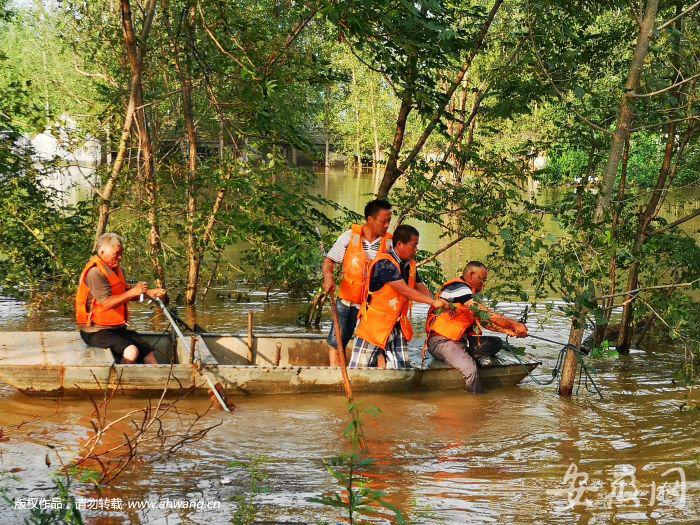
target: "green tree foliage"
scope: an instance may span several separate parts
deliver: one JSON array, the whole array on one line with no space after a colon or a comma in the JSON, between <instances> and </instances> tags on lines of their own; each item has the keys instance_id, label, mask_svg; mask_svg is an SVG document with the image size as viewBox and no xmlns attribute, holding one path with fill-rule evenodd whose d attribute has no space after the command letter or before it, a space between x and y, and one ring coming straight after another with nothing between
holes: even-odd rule
<instances>
[{"instance_id":1,"label":"green tree foliage","mask_svg":"<svg viewBox=\"0 0 700 525\"><path fill-rule=\"evenodd\" d=\"M599 327L607 323L612 303L599 298L624 293L636 272L640 286L665 286L694 279L698 254L694 243L678 229L668 228L656 209L646 210L650 198L678 188L697 187L700 164L698 113L698 11L661 26L689 7L681 2L662 2L634 100L628 155L620 165L610 207L602 221L596 219L598 187L606 166L645 3L613 2L447 2L436 0L402 3L384 1L295 3L272 0L231 3L177 0L159 3L150 34L138 44L146 51L142 77L144 109L156 156L155 171L160 190L158 208L164 246L160 255L173 281L184 281L192 264L191 249L202 251L201 281L242 279L267 291L281 287L301 296L313 290L319 277L318 225L326 243L355 217L331 203L309 195L313 177L289 165L293 148L318 161L322 156L313 139L330 136L333 148L364 164L396 161L390 197L401 220L436 224L447 249L468 237L491 244L490 266L498 271L502 285L491 291L495 298L537 299L552 292L567 300L566 313L588 312ZM15 17L3 16L4 37L0 36L3 138L18 137L20 131L38 130L61 113L68 113L116 151L129 94L130 68L124 46L119 3L98 0L22 7ZM89 231L94 202L63 209L42 181L41 170L13 145L14 140L4 140L0 152L3 222L0 273L7 283L36 282L54 275L76 274L87 253L80 240ZM148 267L148 205L140 168L141 149L133 129L126 162L113 197L110 229L128 235L130 273ZM683 288L640 295L649 306L634 311L634 323L643 323L652 308L669 312L666 296L683 305ZM554 204L534 201L532 177L542 185L562 187ZM434 254L420 253L425 275L436 284L445 277ZM193 167L189 153L191 136L184 104L188 85L198 153ZM130 2L137 33L147 12L145 0ZM431 130L427 144L407 156L425 129ZM448 88L460 70L467 72L450 97ZM543 222L554 225L555 234L544 235ZM547 160L540 171L534 169L537 158ZM478 36L486 26L486 37L479 45ZM110 171L107 165L100 173L105 181ZM395 143L400 130L404 147Z\"/></svg>"},{"instance_id":2,"label":"green tree foliage","mask_svg":"<svg viewBox=\"0 0 700 525\"><path fill-rule=\"evenodd\" d=\"M480 7L471 5L461 6L438 0L428 0L414 3L377 0L343 2L336 5L330 3L326 13L328 18L338 29L340 39L348 39L353 51L366 60L370 67L384 74L399 98L407 91L412 92L418 112L430 113L437 103L446 103L444 99L440 101L439 83L441 79L440 71L460 68L459 56L467 41L468 30L476 31L479 23Z\"/></svg>"},{"instance_id":3,"label":"green tree foliage","mask_svg":"<svg viewBox=\"0 0 700 525\"><path fill-rule=\"evenodd\" d=\"M82 69L83 65L78 55L68 48L62 36L62 21L53 9L37 2L15 12L14 16L6 23L0 32L0 51L12 66L10 71L4 71L0 78L0 89L4 90L13 83L23 83L26 87L27 95L36 109L32 112L16 114L15 120L23 131L39 131L63 115L69 115L79 123L89 126L93 123L97 112L101 110L95 84L89 77L90 73Z\"/></svg>"},{"instance_id":4,"label":"green tree foliage","mask_svg":"<svg viewBox=\"0 0 700 525\"><path fill-rule=\"evenodd\" d=\"M33 160L33 151L24 141L21 131L27 127L36 128L42 123L41 109L36 100L36 95L32 90L32 83L24 78L14 61L8 55L0 54L0 76L3 82L3 95L0 99L0 211L0 285L32 287L49 280L64 283L72 282L71 268L82 264L87 252L84 248L83 236L91 227L91 213L86 203L76 206L65 205L58 192L45 184L45 172ZM16 22L11 14L0 9L5 27ZM53 167L50 163L45 168Z\"/></svg>"},{"instance_id":5,"label":"green tree foliage","mask_svg":"<svg viewBox=\"0 0 700 525\"><path fill-rule=\"evenodd\" d=\"M384 159L391 142L394 117L398 109L398 101L391 89L380 73L371 70L351 53L347 46L338 46L333 59L334 65L343 76L342 82L335 83L333 88L337 91L336 100L331 109L333 115L332 128L335 136L339 138L339 151L352 158L357 162L358 156L361 163L363 159L376 163Z\"/></svg>"}]
</instances>

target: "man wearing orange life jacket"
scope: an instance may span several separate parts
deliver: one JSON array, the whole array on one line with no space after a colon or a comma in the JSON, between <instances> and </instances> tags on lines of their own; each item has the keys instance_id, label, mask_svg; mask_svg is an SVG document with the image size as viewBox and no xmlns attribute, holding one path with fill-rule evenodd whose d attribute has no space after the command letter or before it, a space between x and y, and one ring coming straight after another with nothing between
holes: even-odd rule
<instances>
[{"instance_id":1,"label":"man wearing orange life jacket","mask_svg":"<svg viewBox=\"0 0 700 525\"><path fill-rule=\"evenodd\" d=\"M446 301L434 298L432 294L421 281L417 273L414 257L417 251L419 233L413 226L400 225L393 234L394 247L390 252L379 255L370 266L367 298L363 303L352 356L349 367L376 367L380 356L384 357L387 368L398 369L410 367L407 342L411 340L413 332L408 316L412 301L428 304L436 308L450 307Z\"/></svg>"},{"instance_id":2,"label":"man wearing orange life jacket","mask_svg":"<svg viewBox=\"0 0 700 525\"><path fill-rule=\"evenodd\" d=\"M427 348L433 357L458 369L463 373L467 390L476 393L484 392L479 377L475 359L483 366L490 364L490 359L496 355L502 346L502 340L496 336L480 335L480 324L488 329L517 337L526 337L528 333L526 325L506 318L473 301L473 295L481 292L487 280L488 272L484 264L478 261L469 261L461 277L446 282L438 293L439 297L450 302L456 308L452 311L435 312L431 307L426 324ZM478 314L474 310L478 310L489 315L487 320L477 321Z\"/></svg>"},{"instance_id":3,"label":"man wearing orange life jacket","mask_svg":"<svg viewBox=\"0 0 700 525\"><path fill-rule=\"evenodd\" d=\"M146 293L154 297L165 297L165 290L158 288L149 290L145 282L140 282L132 288L127 283L123 271L119 264L123 254L124 242L121 237L113 233L106 233L97 240L97 255L90 259L81 273L75 302L76 318L81 337L87 345L102 348L109 348L118 364L129 364L140 362L151 364L157 364L152 347L135 332L126 328L128 317L128 302L141 299Z\"/></svg>"},{"instance_id":4,"label":"man wearing orange life jacket","mask_svg":"<svg viewBox=\"0 0 700 525\"><path fill-rule=\"evenodd\" d=\"M354 225L340 236L326 255L322 268L324 280L323 289L326 294L335 289L334 270L336 264L342 264L342 278L338 293L337 304L343 347L347 346L355 331L359 309L364 297L369 266L378 254L385 253L392 248L391 234L387 233L391 218L391 204L384 200L374 200L367 203L364 210L365 225ZM337 366L336 341L333 324L328 337L330 366Z\"/></svg>"}]
</instances>

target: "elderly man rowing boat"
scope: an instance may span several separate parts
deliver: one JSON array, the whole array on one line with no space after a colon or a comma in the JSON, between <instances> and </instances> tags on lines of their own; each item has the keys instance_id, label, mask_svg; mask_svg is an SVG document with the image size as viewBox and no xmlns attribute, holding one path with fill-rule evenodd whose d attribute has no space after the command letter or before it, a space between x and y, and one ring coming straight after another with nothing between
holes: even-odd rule
<instances>
[{"instance_id":1,"label":"elderly man rowing boat","mask_svg":"<svg viewBox=\"0 0 700 525\"><path fill-rule=\"evenodd\" d=\"M119 265L124 249L124 240L114 233L106 233L97 240L97 255L90 259L81 273L75 301L76 319L81 336L85 343L91 346L110 349L116 362L123 364L143 363L156 364L153 348L134 331L126 328L128 320L128 302L143 299L144 294L159 298L165 296L165 290L158 288L148 290L146 282L140 282L131 287L127 284L123 269Z\"/></svg>"}]
</instances>

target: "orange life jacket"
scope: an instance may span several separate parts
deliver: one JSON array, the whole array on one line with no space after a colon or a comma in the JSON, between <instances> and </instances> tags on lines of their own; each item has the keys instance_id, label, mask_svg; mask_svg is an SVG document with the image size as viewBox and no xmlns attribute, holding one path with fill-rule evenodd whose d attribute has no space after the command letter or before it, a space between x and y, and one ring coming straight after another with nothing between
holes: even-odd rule
<instances>
[{"instance_id":1,"label":"orange life jacket","mask_svg":"<svg viewBox=\"0 0 700 525\"><path fill-rule=\"evenodd\" d=\"M126 292L127 285L123 271L119 268L110 271L106 264L97 256L93 256L86 265L81 274L75 301L76 318L78 325L121 326L128 322L128 308L126 302L113 308L105 309L93 297L88 310L88 299L90 291L86 283L86 277L89 270L94 266L107 278L111 287L112 296Z\"/></svg>"},{"instance_id":2,"label":"orange life jacket","mask_svg":"<svg viewBox=\"0 0 700 525\"><path fill-rule=\"evenodd\" d=\"M476 320L474 312L468 307L462 304L455 304L455 312L450 312L446 310L436 315L432 306L430 307L426 323L426 332L429 336L432 331L452 340L457 341L461 340L468 329L475 324ZM448 281L441 287L435 297L439 297L443 290L448 286L455 283L461 283L466 284L464 280L460 278L456 278Z\"/></svg>"},{"instance_id":3,"label":"orange life jacket","mask_svg":"<svg viewBox=\"0 0 700 525\"><path fill-rule=\"evenodd\" d=\"M372 261L368 259L363 246L362 239L362 226L356 224L351 227L352 235L343 259L343 274L338 293L338 296L346 301L356 304L361 304L364 299L364 294L368 277L369 267ZM378 254L386 253L388 241L393 237L388 232L381 240Z\"/></svg>"},{"instance_id":4,"label":"orange life jacket","mask_svg":"<svg viewBox=\"0 0 700 525\"><path fill-rule=\"evenodd\" d=\"M401 271L400 265L390 254L382 253L377 256L369 268L366 290L366 298L362 305L360 313L360 320L356 333L356 337L361 338L383 349L385 348L388 340L397 322L399 321L403 334L408 342L413 338L413 329L407 316L412 302L393 289L388 283L375 292L369 291L369 279L376 264L382 260L389 260ZM414 288L416 283L416 261L411 259L409 275L408 286Z\"/></svg>"}]
</instances>

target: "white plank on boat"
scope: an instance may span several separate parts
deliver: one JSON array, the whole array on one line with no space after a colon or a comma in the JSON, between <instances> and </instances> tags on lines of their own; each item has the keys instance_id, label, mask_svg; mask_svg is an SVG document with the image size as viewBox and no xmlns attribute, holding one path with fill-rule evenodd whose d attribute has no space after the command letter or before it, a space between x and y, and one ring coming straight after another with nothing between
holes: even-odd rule
<instances>
[{"instance_id":1,"label":"white plank on boat","mask_svg":"<svg viewBox=\"0 0 700 525\"><path fill-rule=\"evenodd\" d=\"M0 334L0 364L8 365L60 366L64 365L79 366L96 366L111 365L114 361L111 352L107 349L100 349L86 346L78 332L53 331L55 332L4 332Z\"/></svg>"}]
</instances>

